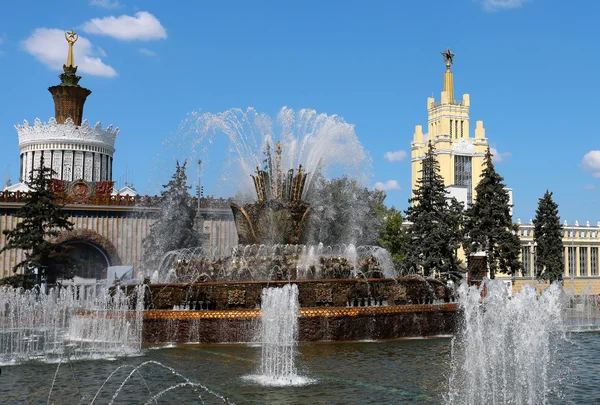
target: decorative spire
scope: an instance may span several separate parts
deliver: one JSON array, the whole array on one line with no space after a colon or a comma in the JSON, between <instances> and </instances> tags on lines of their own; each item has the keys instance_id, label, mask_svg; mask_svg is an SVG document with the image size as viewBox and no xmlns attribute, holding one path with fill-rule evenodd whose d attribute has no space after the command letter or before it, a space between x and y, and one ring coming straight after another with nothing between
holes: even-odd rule
<instances>
[{"instance_id":1,"label":"decorative spire","mask_svg":"<svg viewBox=\"0 0 600 405\"><path fill-rule=\"evenodd\" d=\"M76 76L77 68L74 64L73 46L78 39L78 34L77 34L71 30L65 33L65 38L69 45L67 61L63 68L64 72L58 76L61 80L61 86L79 86L78 83L82 76Z\"/></svg>"},{"instance_id":2,"label":"decorative spire","mask_svg":"<svg viewBox=\"0 0 600 405\"><path fill-rule=\"evenodd\" d=\"M69 45L67 61L63 68L64 72L59 75L61 82L59 85L50 87L49 90L52 93L55 105L55 116L57 123L63 124L67 118L71 118L77 126L81 125L84 105L86 98L91 92L90 90L82 87L78 84L81 77L76 75L77 70L77 66L74 65L73 46L78 39L78 35L71 30L65 33L65 38Z\"/></svg>"},{"instance_id":3,"label":"decorative spire","mask_svg":"<svg viewBox=\"0 0 600 405\"><path fill-rule=\"evenodd\" d=\"M65 33L65 38L69 44L68 56L66 66L69 67L74 67L73 47L74 43L78 40L78 34L77 34L71 30Z\"/></svg>"},{"instance_id":4,"label":"decorative spire","mask_svg":"<svg viewBox=\"0 0 600 405\"><path fill-rule=\"evenodd\" d=\"M450 48L446 48L448 49L440 53L443 55L445 64L447 69L444 75L444 86L443 90L447 93L449 103L454 104L454 96L453 79L453 75L450 68L453 63L453 59L455 54L451 52Z\"/></svg>"}]
</instances>

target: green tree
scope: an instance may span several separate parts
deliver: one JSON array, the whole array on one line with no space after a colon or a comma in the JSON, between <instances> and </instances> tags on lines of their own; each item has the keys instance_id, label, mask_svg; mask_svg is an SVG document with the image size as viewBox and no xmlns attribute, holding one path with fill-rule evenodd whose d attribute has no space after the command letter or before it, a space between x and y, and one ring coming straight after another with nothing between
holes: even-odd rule
<instances>
[{"instance_id":1,"label":"green tree","mask_svg":"<svg viewBox=\"0 0 600 405\"><path fill-rule=\"evenodd\" d=\"M449 198L441 175L433 144L429 141L429 148L422 162L421 175L417 182L417 187L413 191L414 197L409 200L411 204L405 212L407 221L412 223L407 231L407 250L404 267L405 271L420 273L427 277L437 274L447 279L455 280L460 278L464 272L460 265L461 263L457 256L457 251L460 246L461 238L460 229L463 217L463 205L454 198Z\"/></svg>"},{"instance_id":2,"label":"green tree","mask_svg":"<svg viewBox=\"0 0 600 405\"><path fill-rule=\"evenodd\" d=\"M407 248L406 243L407 243L406 232L402 226L403 220L401 212L392 207L386 213L383 219L383 223L379 233L379 241L380 245L389 251L392 257L396 269L401 269Z\"/></svg>"},{"instance_id":3,"label":"green tree","mask_svg":"<svg viewBox=\"0 0 600 405\"><path fill-rule=\"evenodd\" d=\"M492 159L492 155L488 147L484 160L484 168L479 182L475 190L476 194L475 202L467 211L464 229L465 236L464 247L467 255L481 251L485 252L490 274L490 278L494 279L497 272L514 275L522 268L519 258L520 250L520 242L518 234L518 226L512 222L509 200L509 195L503 183L503 179L496 171Z\"/></svg>"},{"instance_id":4,"label":"green tree","mask_svg":"<svg viewBox=\"0 0 600 405\"><path fill-rule=\"evenodd\" d=\"M24 203L15 214L22 220L11 230L2 230L6 238L6 245L0 249L0 253L12 249L22 249L25 255L24 259L13 267L14 272L23 269L24 274L29 275L36 269L40 279L44 280L49 284L53 284L57 278L71 278L76 270L75 264L71 262L68 247L51 241L63 231L69 231L73 229L74 224L69 221L67 212L63 210L63 206L56 202L56 197L52 190L52 177L55 173L51 168L45 167L43 157L42 157L39 169L35 169L30 176L30 180L28 184L31 189L24 197Z\"/></svg>"},{"instance_id":5,"label":"green tree","mask_svg":"<svg viewBox=\"0 0 600 405\"><path fill-rule=\"evenodd\" d=\"M196 212L191 195L188 193L188 189L186 171L187 162L182 165L176 162L176 171L169 183L163 186L164 190L161 194L158 219L151 225L149 234L143 241L144 258L143 262L146 273L158 269L161 260L165 253L179 249L200 246L200 236L194 228L194 223Z\"/></svg>"},{"instance_id":6,"label":"green tree","mask_svg":"<svg viewBox=\"0 0 600 405\"><path fill-rule=\"evenodd\" d=\"M384 203L386 193L376 190L370 190L359 184L356 180L345 177L328 180L320 175L315 175L305 198L312 205L307 226L305 243L315 244L320 243L332 246L338 244L378 245L379 233L386 211Z\"/></svg>"},{"instance_id":7,"label":"green tree","mask_svg":"<svg viewBox=\"0 0 600 405\"><path fill-rule=\"evenodd\" d=\"M552 193L547 190L541 199L540 197L535 219L533 220L534 228L534 240L537 244L536 257L536 276L539 280L558 281L562 281L562 277L564 268L563 245L562 239L563 233L563 226L561 225L558 210L558 204L552 200Z\"/></svg>"}]
</instances>

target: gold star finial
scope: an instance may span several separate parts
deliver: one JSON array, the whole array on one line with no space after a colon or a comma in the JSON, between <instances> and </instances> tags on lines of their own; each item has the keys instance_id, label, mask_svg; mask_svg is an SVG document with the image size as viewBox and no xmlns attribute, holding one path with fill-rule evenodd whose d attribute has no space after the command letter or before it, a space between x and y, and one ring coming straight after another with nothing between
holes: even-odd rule
<instances>
[{"instance_id":1,"label":"gold star finial","mask_svg":"<svg viewBox=\"0 0 600 405\"><path fill-rule=\"evenodd\" d=\"M453 59L455 55L455 54L451 52L450 48L446 48L448 49L440 53L444 56L444 62L445 62L447 67L450 68L451 64L453 64Z\"/></svg>"},{"instance_id":2,"label":"gold star finial","mask_svg":"<svg viewBox=\"0 0 600 405\"><path fill-rule=\"evenodd\" d=\"M74 67L73 47L74 43L78 40L78 34L77 34L71 30L65 33L65 38L66 40L69 44L68 56L66 66L69 67Z\"/></svg>"}]
</instances>

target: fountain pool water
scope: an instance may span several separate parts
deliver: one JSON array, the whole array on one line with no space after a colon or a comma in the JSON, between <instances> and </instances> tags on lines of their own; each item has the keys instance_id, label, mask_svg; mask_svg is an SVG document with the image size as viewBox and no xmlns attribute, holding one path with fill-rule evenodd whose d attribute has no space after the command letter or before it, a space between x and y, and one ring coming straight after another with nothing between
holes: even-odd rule
<instances>
[{"instance_id":1,"label":"fountain pool water","mask_svg":"<svg viewBox=\"0 0 600 405\"><path fill-rule=\"evenodd\" d=\"M258 375L253 375L246 377L262 385L273 386L289 386L310 384L311 379L297 375L296 360L298 340L298 319L300 315L300 307L298 299L298 287L294 284L287 284L281 288L266 287L262 293L262 297L260 325L261 363Z\"/></svg>"},{"instance_id":2,"label":"fountain pool water","mask_svg":"<svg viewBox=\"0 0 600 405\"><path fill-rule=\"evenodd\" d=\"M559 361L558 348L566 337L563 316L565 295L558 284L553 284L538 296L533 287L526 285L513 297L509 297L503 281L487 281L484 290L462 284L459 290L459 302L463 311L463 321L452 347L453 362L447 404L537 404L562 402L560 386L566 369ZM483 291L485 298L481 299Z\"/></svg>"}]
</instances>

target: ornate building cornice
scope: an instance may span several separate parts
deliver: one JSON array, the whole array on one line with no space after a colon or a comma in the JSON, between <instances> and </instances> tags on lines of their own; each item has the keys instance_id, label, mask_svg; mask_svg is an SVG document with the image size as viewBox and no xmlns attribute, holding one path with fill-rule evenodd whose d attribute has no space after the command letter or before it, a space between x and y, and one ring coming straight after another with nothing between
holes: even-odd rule
<instances>
[{"instance_id":1,"label":"ornate building cornice","mask_svg":"<svg viewBox=\"0 0 600 405\"><path fill-rule=\"evenodd\" d=\"M55 142L83 144L101 146L110 149L114 154L114 145L119 129L114 128L110 125L104 129L99 121L93 128L86 119L80 126L76 126L71 118L67 118L64 124L57 123L56 119L52 117L47 123L43 123L38 117L31 126L25 119L22 125L15 125L18 134L19 144L20 148L30 145Z\"/></svg>"},{"instance_id":2,"label":"ornate building cornice","mask_svg":"<svg viewBox=\"0 0 600 405\"><path fill-rule=\"evenodd\" d=\"M475 153L475 147L473 143L464 138L462 138L453 143L453 152L456 154L470 155L474 155Z\"/></svg>"}]
</instances>

